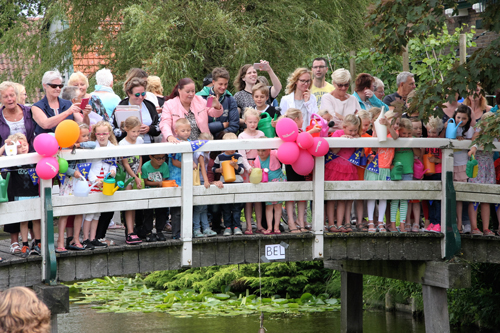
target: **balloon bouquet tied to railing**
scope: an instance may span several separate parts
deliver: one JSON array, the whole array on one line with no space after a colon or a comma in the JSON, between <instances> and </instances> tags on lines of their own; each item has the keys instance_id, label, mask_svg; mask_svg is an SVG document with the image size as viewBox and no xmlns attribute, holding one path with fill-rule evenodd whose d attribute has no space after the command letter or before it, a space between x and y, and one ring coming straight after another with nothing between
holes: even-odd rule
<instances>
[{"instance_id":1,"label":"balloon bouquet tied to railing","mask_svg":"<svg viewBox=\"0 0 500 333\"><path fill-rule=\"evenodd\" d=\"M291 165L294 171L298 174L304 176L311 174L314 168L314 157L318 157L325 156L329 150L328 142L322 137L313 137L310 133L306 132L299 133L298 125L290 118L281 118L276 124L276 133L280 139L284 141L277 150L277 157L281 163ZM256 184L267 181L267 169L253 168L250 176L250 182Z\"/></svg>"}]
</instances>

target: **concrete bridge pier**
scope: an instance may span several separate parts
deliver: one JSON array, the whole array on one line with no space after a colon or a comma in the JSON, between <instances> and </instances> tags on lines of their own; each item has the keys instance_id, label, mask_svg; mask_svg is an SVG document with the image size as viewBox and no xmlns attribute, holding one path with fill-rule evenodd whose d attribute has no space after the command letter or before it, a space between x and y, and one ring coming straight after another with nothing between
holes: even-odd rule
<instances>
[{"instance_id":1,"label":"concrete bridge pier","mask_svg":"<svg viewBox=\"0 0 500 333\"><path fill-rule=\"evenodd\" d=\"M51 333L58 333L57 316L58 314L67 313L69 312L69 287L62 285L57 285L53 286L44 284L33 285L33 289L37 295L40 300L44 302L51 312Z\"/></svg>"},{"instance_id":2,"label":"concrete bridge pier","mask_svg":"<svg viewBox=\"0 0 500 333\"><path fill-rule=\"evenodd\" d=\"M449 333L450 329L447 299L447 289L454 288L469 288L471 284L471 271L469 265L436 261L419 261L389 260L382 261L342 260L325 260L325 267L341 271L341 333L363 333L363 275L365 274L403 280L422 284L424 307L426 333Z\"/></svg>"}]
</instances>

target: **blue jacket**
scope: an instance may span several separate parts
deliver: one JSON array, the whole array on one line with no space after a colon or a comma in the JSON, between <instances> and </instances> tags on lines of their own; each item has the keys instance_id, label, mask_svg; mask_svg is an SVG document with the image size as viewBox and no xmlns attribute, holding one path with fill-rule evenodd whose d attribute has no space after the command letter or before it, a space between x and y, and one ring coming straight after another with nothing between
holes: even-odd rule
<instances>
[{"instance_id":1,"label":"blue jacket","mask_svg":"<svg viewBox=\"0 0 500 333\"><path fill-rule=\"evenodd\" d=\"M216 118L212 117L208 117L210 131L215 138L217 133L225 130L236 134L239 128L239 113L237 107L237 103L233 96L227 91L219 98L219 102L220 102L224 111L221 116ZM209 95L216 95L211 87L210 90L204 89L196 94L206 99L207 99ZM224 122L229 122L229 126L225 129L223 125Z\"/></svg>"},{"instance_id":2,"label":"blue jacket","mask_svg":"<svg viewBox=\"0 0 500 333\"><path fill-rule=\"evenodd\" d=\"M368 100L370 104L374 107L377 107L382 108L384 105L386 111L390 109L389 108L387 105L377 98L375 94L373 94L373 96ZM358 101L360 105L363 110L366 110L366 106L365 105L357 93L356 91L355 93L354 91L353 96L355 96Z\"/></svg>"}]
</instances>

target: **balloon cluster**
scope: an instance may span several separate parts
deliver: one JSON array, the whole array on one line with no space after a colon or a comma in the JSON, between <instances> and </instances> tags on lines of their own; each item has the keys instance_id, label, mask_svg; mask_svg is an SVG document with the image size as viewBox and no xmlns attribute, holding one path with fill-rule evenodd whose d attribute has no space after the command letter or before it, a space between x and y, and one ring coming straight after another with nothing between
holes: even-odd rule
<instances>
[{"instance_id":1,"label":"balloon cluster","mask_svg":"<svg viewBox=\"0 0 500 333\"><path fill-rule=\"evenodd\" d=\"M276 132L281 139L285 141L278 149L278 158L282 163L291 165L293 169L297 174L305 176L311 173L314 168L314 157L324 156L328 153L329 147L327 141L321 137L313 137L309 132L303 132L299 134L299 130L297 125L291 118L281 118L276 125Z\"/></svg>"},{"instance_id":2,"label":"balloon cluster","mask_svg":"<svg viewBox=\"0 0 500 333\"><path fill-rule=\"evenodd\" d=\"M55 177L59 173L65 173L68 168L68 162L59 156L57 159L53 156L57 154L59 147L64 148L68 148L74 145L78 139L80 134L80 130L78 124L72 120L64 120L56 127L55 134L51 133L44 133L37 136L33 141L35 152L44 157L37 163L36 172L39 178L47 180Z\"/></svg>"}]
</instances>

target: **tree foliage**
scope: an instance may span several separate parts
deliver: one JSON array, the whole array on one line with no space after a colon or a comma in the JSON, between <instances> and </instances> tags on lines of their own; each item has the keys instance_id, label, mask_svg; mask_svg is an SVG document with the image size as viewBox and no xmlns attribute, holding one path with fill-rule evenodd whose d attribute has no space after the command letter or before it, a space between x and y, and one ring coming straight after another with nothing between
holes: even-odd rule
<instances>
[{"instance_id":1,"label":"tree foliage","mask_svg":"<svg viewBox=\"0 0 500 333\"><path fill-rule=\"evenodd\" d=\"M442 33L446 17L444 13L445 8L452 8L456 10L457 2L452 0L413 0L409 1L395 0L379 0L370 8L369 21L367 25L376 36L376 44L380 51L399 54L408 44L412 38L417 39L423 43L430 34L436 35ZM480 48L473 53L465 64L459 65L458 58L450 68L447 76L429 77L419 81L416 95L412 102L409 112L418 111L423 119L431 115L439 115L439 110L435 107L453 98L456 92L463 96L467 96L469 91L474 91L477 83L481 82L483 88L482 95L486 89L491 91L497 87L500 68L500 38L496 38L486 47ZM486 11L480 14L484 28L496 32L500 32L500 1L486 1ZM500 133L500 129L496 129L496 138Z\"/></svg>"},{"instance_id":2,"label":"tree foliage","mask_svg":"<svg viewBox=\"0 0 500 333\"><path fill-rule=\"evenodd\" d=\"M30 25L16 24L0 39L0 52L7 53L21 65L31 61L40 65L32 67L25 81L28 88L38 87L42 73L52 68L64 69L72 65L72 50L83 54L94 52L110 60L107 65L120 80L130 67L140 67L161 77L167 91L180 78L189 76L200 82L202 78L216 66L225 66L234 77L241 64L258 62L261 58L268 60L282 81L311 54L322 54L332 49L343 50L353 48L366 42L368 37L363 31L363 22L368 0L314 0L303 2L288 0L261 1L253 0L200 1L190 0L155 1L151 0L122 0L102 1L60 0L51 2L45 11L42 19ZM46 27L57 21L63 22L64 29L50 32ZM17 79L21 79L21 70L15 73ZM39 33L30 33L35 28Z\"/></svg>"}]
</instances>

